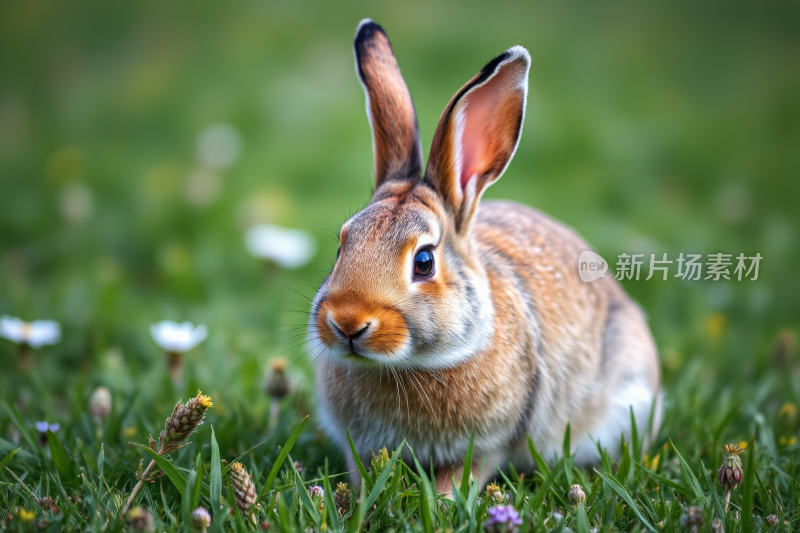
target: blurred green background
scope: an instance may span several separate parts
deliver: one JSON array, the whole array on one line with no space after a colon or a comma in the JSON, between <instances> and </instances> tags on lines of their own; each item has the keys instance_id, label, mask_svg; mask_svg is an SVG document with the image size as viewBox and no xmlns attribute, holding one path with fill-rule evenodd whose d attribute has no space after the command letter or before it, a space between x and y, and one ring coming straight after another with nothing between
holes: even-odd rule
<instances>
[{"instance_id":1,"label":"blurred green background","mask_svg":"<svg viewBox=\"0 0 800 533\"><path fill-rule=\"evenodd\" d=\"M257 428L269 405L260 388L270 358L287 357L294 387L314 391L301 336L308 300L335 256L339 224L368 201L371 191L371 145L363 94L352 65L351 41L358 20L369 16L385 27L416 104L425 155L439 115L453 93L490 59L515 43L528 47L532 57L528 108L521 145L507 173L485 196L512 199L535 206L572 226L610 260L621 252L762 253L759 281L686 282L674 279L627 282L626 288L645 308L661 352L669 405L679 404L686 376L715 383L712 401L736 398L774 364L770 348L779 329L800 327L800 210L800 6L795 2L730 3L714 2L584 2L568 0L509 3L455 2L352 3L267 1L193 2L9 1L0 8L0 314L58 320L64 328L63 342L38 352L32 370L17 370L14 344L0 341L0 396L17 404L27 418L58 420L102 383L120 399L137 393L139 405L171 405L186 391L171 391L163 355L149 338L148 326L159 319L188 320L209 325L210 338L186 357L187 389L198 386L214 397L216 418L239 406ZM263 221L306 230L318 238L319 251L309 266L291 273L251 258L244 245L245 229ZM214 124L230 124L241 138L241 156L230 166L216 171L203 164L197 145L201 133ZM758 407L770 411L800 394L777 386L777 377L765 387L776 399Z\"/></svg>"}]
</instances>

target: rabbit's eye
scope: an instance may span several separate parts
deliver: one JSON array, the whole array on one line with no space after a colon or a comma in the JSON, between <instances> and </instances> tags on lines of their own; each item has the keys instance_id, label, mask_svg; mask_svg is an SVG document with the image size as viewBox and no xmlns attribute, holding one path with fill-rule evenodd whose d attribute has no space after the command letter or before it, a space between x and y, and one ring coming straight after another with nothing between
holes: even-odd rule
<instances>
[{"instance_id":1,"label":"rabbit's eye","mask_svg":"<svg viewBox=\"0 0 800 533\"><path fill-rule=\"evenodd\" d=\"M429 250L422 250L416 254L414 261L414 275L422 277L426 277L432 275L434 264L434 258L432 252Z\"/></svg>"}]
</instances>

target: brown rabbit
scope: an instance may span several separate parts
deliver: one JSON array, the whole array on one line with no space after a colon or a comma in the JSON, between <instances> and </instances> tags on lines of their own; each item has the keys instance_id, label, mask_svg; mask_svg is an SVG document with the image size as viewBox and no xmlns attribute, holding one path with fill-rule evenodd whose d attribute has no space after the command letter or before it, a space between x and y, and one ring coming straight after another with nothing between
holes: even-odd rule
<instances>
[{"instance_id":1,"label":"brown rabbit","mask_svg":"<svg viewBox=\"0 0 800 533\"><path fill-rule=\"evenodd\" d=\"M579 465L599 459L598 445L617 451L621 434L631 435L631 408L641 429L652 412L658 427L660 382L656 348L643 314L610 275L587 284L578 278L577 257L589 248L572 230L527 206L501 201L479 203L482 192L502 175L517 149L524 118L530 55L517 45L495 58L455 94L439 119L425 173L414 106L385 33L378 24L366 19L358 26L354 44L357 73L367 96L367 111L373 134L375 192L369 205L344 223L340 232L340 251L336 263L314 299L309 325L310 337L325 348L317 359L317 388L323 427L340 443L355 471L345 429L349 429L360 456L385 446L392 450L405 438L423 465L434 463L439 491L450 492L452 475L459 476L471 435L475 431L473 470L477 478L484 457L489 459L479 478L482 484L510 460L520 469L533 466L525 437L530 436L547 460L558 456L567 424L571 423L572 450Z\"/></svg>"}]
</instances>

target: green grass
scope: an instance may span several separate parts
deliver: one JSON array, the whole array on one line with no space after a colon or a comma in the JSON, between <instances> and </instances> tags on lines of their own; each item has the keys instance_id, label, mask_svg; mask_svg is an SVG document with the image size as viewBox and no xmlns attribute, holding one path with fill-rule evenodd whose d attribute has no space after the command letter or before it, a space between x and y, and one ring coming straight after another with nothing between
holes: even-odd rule
<instances>
[{"instance_id":1,"label":"green grass","mask_svg":"<svg viewBox=\"0 0 800 533\"><path fill-rule=\"evenodd\" d=\"M233 409L224 417L211 408L208 423L190 438L193 443L172 454L171 462L158 457L167 474L147 483L132 503L149 511L157 531L179 531L189 527L188 517L199 504L214 511L213 531L245 531L267 526L284 531L328 530L333 531L436 530L481 531L489 508L500 503L512 505L523 518L522 531L589 531L681 530L687 506L700 507L707 532L714 518L722 519L726 531L791 531L800 526L800 474L797 470L798 445L775 447L775 432L784 422L759 418L755 427L742 424L741 412L759 408L752 400L726 406L706 405L707 418L694 414L678 416L672 407L667 413L668 423L653 443L644 443L640 433L622 447L622 456L615 464L605 452L601 465L592 470L574 468L568 456L553 464L543 463L531 441L529 449L541 467L535 472L518 472L509 464L498 477L502 492L501 500L493 500L467 476L451 500L437 495L427 470L414 458L410 465L397 453L360 457L361 487L347 486L349 505L343 506L334 499L333 488L349 480L343 474L332 474L324 454L339 455L327 449L314 450L322 439L303 427L291 398L283 402L285 410L275 428L247 427L247 408ZM38 436L13 406L3 406L23 445L18 447L3 438L0 447L6 455L2 462L0 508L12 518L4 526L12 530L41 529L116 531L132 526L120 513L136 481L134 473L141 458L146 466L151 457L125 440L119 419L127 409L119 409L101 424L84 415L57 432L47 432L44 445L38 444ZM721 458L719 447L726 437L747 439L744 484L732 495L730 512L723 513L724 493L715 478ZM243 517L235 507L228 464L240 460L253 477L258 504ZM161 429L156 421L161 413L136 411L135 416L151 432ZM577 507L567 496L572 483L582 485L586 501ZM325 497L309 496L310 485L324 486ZM39 502L45 496L57 501L60 513ZM780 524L771 528L765 521L768 515L777 515ZM267 439L250 446L260 432ZM298 459L304 466L299 472L292 461ZM486 468L485 458L472 457ZM726 416L725 409L733 409L734 416ZM671 433L680 446L668 440Z\"/></svg>"},{"instance_id":2,"label":"green grass","mask_svg":"<svg viewBox=\"0 0 800 533\"><path fill-rule=\"evenodd\" d=\"M190 445L170 456L175 471L145 485L136 502L150 510L158 531L184 530L186 510L218 493L230 505L224 466L239 458L255 479L261 515L278 529L313 528L314 508L327 529L410 529L475 530L485 521L486 497L470 485L453 500L433 501L420 468L399 461L385 478L373 470L340 519L297 493L298 482L334 488L347 478L342 452L320 431L313 398L312 355L302 339L308 301L336 253L338 225L369 199L372 154L362 92L353 70L351 40L358 20L370 16L386 28L414 98L426 154L440 113L451 95L493 56L517 43L531 51L530 96L521 144L505 175L486 195L530 204L571 225L608 259L622 252L762 253L759 281L630 281L624 287L646 312L660 352L665 398L664 425L653 442L631 441L618 465L606 460L594 470L564 468L568 461L517 474L508 464L498 481L525 518L523 529L633 531L664 522L664 530L678 530L685 507L702 503L707 532L724 494L714 480L724 443L752 442L743 458L752 489L735 491L725 531L762 529L769 514L798 530L798 494L800 365L791 340L800 329L799 237L800 147L800 13L791 1L704 3L685 0L666 2L422 2L195 2L11 1L0 4L0 314L58 320L65 330L62 343L37 351L28 370L18 369L14 344L0 343L0 459L19 449L0 469L0 511L13 517L0 527L21 528L20 509L36 514L29 527L114 530L145 451L130 445L158 435L177 400L205 391L216 403ZM310 266L289 273L248 256L242 240L247 226L260 221L304 229L315 235L320 247ZM200 202L196 197L197 137L204 128L217 122L233 125L243 138L242 158L217 176L219 188ZM186 356L183 383L173 386L164 356L148 337L148 325L162 318L208 324L209 339ZM282 400L275 423L262 382L271 360L286 357L292 393ZM89 396L101 384L113 392L113 412L99 428L88 412ZM582 485L588 497L583 511L567 502L569 479ZM253 523L230 516L213 524L214 531L250 529ZM62 515L43 511L33 499L56 496ZM34 422L61 424L41 445ZM284 459L280 452L307 415L308 419ZM175 486L176 472L186 483L183 496ZM296 480L291 461L305 466ZM90 202L75 212L75 199Z\"/></svg>"}]
</instances>

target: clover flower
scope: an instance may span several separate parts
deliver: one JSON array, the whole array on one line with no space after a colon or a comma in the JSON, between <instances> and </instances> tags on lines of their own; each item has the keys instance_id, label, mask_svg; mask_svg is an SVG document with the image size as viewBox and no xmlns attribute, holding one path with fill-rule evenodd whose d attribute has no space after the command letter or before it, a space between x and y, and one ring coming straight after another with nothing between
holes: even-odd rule
<instances>
[{"instance_id":1,"label":"clover flower","mask_svg":"<svg viewBox=\"0 0 800 533\"><path fill-rule=\"evenodd\" d=\"M271 261L283 268L294 269L304 266L311 260L316 252L316 241L310 234L302 230L282 228L274 225L262 224L251 227L247 232L245 238L245 244L250 254L256 258Z\"/></svg>"},{"instance_id":2,"label":"clover flower","mask_svg":"<svg viewBox=\"0 0 800 533\"><path fill-rule=\"evenodd\" d=\"M719 518L715 518L711 523L710 528L712 533L724 533L724 526L722 520Z\"/></svg>"},{"instance_id":3,"label":"clover flower","mask_svg":"<svg viewBox=\"0 0 800 533\"><path fill-rule=\"evenodd\" d=\"M199 507L193 511L191 518L192 526L196 529L204 533L209 526L211 522L211 517L208 511L203 507Z\"/></svg>"},{"instance_id":4,"label":"clover flower","mask_svg":"<svg viewBox=\"0 0 800 533\"><path fill-rule=\"evenodd\" d=\"M154 531L152 517L148 511L141 507L138 506L131 509L127 516L129 526L132 531L146 533Z\"/></svg>"},{"instance_id":5,"label":"clover flower","mask_svg":"<svg viewBox=\"0 0 800 533\"><path fill-rule=\"evenodd\" d=\"M511 506L501 505L488 509L489 519L484 524L484 530L491 533L510 533L517 530L523 522L518 512Z\"/></svg>"},{"instance_id":6,"label":"clover flower","mask_svg":"<svg viewBox=\"0 0 800 533\"><path fill-rule=\"evenodd\" d=\"M309 490L310 495L312 498L317 497L324 498L324 490L321 486L315 485L314 486L310 486L308 490Z\"/></svg>"},{"instance_id":7,"label":"clover flower","mask_svg":"<svg viewBox=\"0 0 800 533\"><path fill-rule=\"evenodd\" d=\"M110 414L112 406L112 398L108 387L100 386L95 389L91 396L89 406L89 410L96 422L100 423L104 419Z\"/></svg>"},{"instance_id":8,"label":"clover flower","mask_svg":"<svg viewBox=\"0 0 800 533\"><path fill-rule=\"evenodd\" d=\"M495 483L490 483L486 488L486 495L488 500L496 504L502 504L506 502L506 498L499 485Z\"/></svg>"},{"instance_id":9,"label":"clover flower","mask_svg":"<svg viewBox=\"0 0 800 533\"><path fill-rule=\"evenodd\" d=\"M770 527L775 525L777 524L779 520L778 516L774 514L771 514L767 516L766 515L765 519L767 523Z\"/></svg>"},{"instance_id":10,"label":"clover flower","mask_svg":"<svg viewBox=\"0 0 800 533\"><path fill-rule=\"evenodd\" d=\"M571 501L576 504L582 503L586 500L586 495L582 488L579 484L576 484L571 486L568 494Z\"/></svg>"},{"instance_id":11,"label":"clover flower","mask_svg":"<svg viewBox=\"0 0 800 533\"><path fill-rule=\"evenodd\" d=\"M334 495L334 501L339 515L341 516L345 514L349 509L350 498L351 494L348 485L340 482L337 486Z\"/></svg>"},{"instance_id":12,"label":"clover flower","mask_svg":"<svg viewBox=\"0 0 800 533\"><path fill-rule=\"evenodd\" d=\"M238 462L232 464L230 476L231 485L233 489L237 506L241 511L243 516L245 516L250 507L255 504L256 500L255 488L251 477L242 464Z\"/></svg>"}]
</instances>

